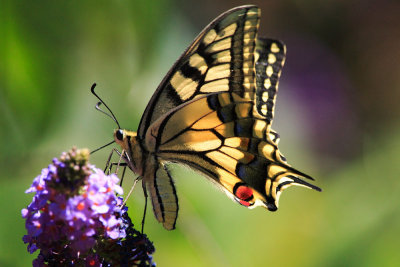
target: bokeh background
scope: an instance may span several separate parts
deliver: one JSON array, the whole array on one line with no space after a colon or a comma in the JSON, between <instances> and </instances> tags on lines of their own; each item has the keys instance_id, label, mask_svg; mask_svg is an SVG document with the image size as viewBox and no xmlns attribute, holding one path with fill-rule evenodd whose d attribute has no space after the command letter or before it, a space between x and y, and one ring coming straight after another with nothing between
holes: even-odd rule
<instances>
[{"instance_id":1,"label":"bokeh background","mask_svg":"<svg viewBox=\"0 0 400 267\"><path fill-rule=\"evenodd\" d=\"M280 148L293 166L313 176L324 191L320 193L299 188L290 188L282 195L279 212L271 213L261 208L248 210L232 202L202 177L182 167L173 167L181 207L176 231L167 232L155 220L149 210L145 231L156 246L154 258L158 266L400 266L400 126L398 118L400 114L400 2L387 0L269 1L253 0L262 10L260 35L281 39L286 43L288 52L280 83L274 127L281 135ZM92 82L98 83L97 92L110 106L124 128L135 130L147 102L165 74L193 38L216 16L232 7L248 3L243 1L140 0L128 1L56 1L0 0L0 266L29 266L35 255L29 255L21 239L25 232L20 210L30 202L32 196L24 194L34 177L56 157L73 146L96 148L112 140L113 122L93 108L97 100L89 92ZM140 224L144 200L139 186L128 204L135 223ZM100 167L104 166L110 147L92 155L91 161ZM126 179L126 192L133 179Z\"/></svg>"}]
</instances>

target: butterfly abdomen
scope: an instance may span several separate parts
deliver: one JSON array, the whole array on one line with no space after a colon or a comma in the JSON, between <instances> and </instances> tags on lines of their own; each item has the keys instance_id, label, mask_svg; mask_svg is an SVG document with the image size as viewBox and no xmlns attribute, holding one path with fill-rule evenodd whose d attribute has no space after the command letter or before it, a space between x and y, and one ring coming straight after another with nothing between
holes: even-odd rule
<instances>
[{"instance_id":1,"label":"butterfly abdomen","mask_svg":"<svg viewBox=\"0 0 400 267\"><path fill-rule=\"evenodd\" d=\"M171 230L175 228L179 208L178 204L178 200L173 180L167 168L167 166L157 160L156 156L152 155L147 159L146 164L146 171L144 175L144 181L146 190L149 192L152 203L154 213L157 220L162 223L167 230Z\"/></svg>"}]
</instances>

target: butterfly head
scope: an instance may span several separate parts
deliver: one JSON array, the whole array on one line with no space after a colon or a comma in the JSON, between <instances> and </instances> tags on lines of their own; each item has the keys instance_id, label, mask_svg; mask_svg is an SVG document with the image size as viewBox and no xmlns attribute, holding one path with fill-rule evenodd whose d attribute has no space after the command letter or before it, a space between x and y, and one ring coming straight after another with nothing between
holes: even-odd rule
<instances>
[{"instance_id":1,"label":"butterfly head","mask_svg":"<svg viewBox=\"0 0 400 267\"><path fill-rule=\"evenodd\" d=\"M122 146L122 143L123 145L125 139L126 139L125 131L121 129L116 129L114 132L114 138L115 142Z\"/></svg>"},{"instance_id":2,"label":"butterfly head","mask_svg":"<svg viewBox=\"0 0 400 267\"><path fill-rule=\"evenodd\" d=\"M133 147L137 144L137 138L136 140L137 134L136 132L121 129L117 129L115 130L114 131L114 139L117 144L121 146L121 148L127 152L131 151Z\"/></svg>"}]
</instances>

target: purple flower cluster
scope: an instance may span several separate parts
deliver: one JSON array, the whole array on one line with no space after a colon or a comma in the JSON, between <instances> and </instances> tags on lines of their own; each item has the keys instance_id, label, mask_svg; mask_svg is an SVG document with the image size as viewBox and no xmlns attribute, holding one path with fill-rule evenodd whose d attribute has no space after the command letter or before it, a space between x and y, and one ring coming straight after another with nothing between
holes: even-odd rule
<instances>
[{"instance_id":1,"label":"purple flower cluster","mask_svg":"<svg viewBox=\"0 0 400 267\"><path fill-rule=\"evenodd\" d=\"M32 202L22 212L22 216L26 221L27 235L23 236L23 241L28 244L28 249L30 253L40 250L38 257L33 262L34 266L84 265L89 266L112 266L117 262L121 262L121 258L115 257L125 251L137 251L137 243L130 243L126 246L122 246L126 240L128 228L133 228L127 213L127 207L121 209L122 199L115 194L122 194L122 188L117 184L119 180L115 174L107 176L100 169L88 164L89 151L73 149L67 153L63 153L60 159L56 159L34 179L33 184L25 193L35 193ZM154 248L145 235L141 234L151 245L150 249L144 250L146 258L151 260L150 254L154 252ZM114 259L110 259L109 255L113 255ZM132 253L126 257L132 258Z\"/></svg>"}]
</instances>

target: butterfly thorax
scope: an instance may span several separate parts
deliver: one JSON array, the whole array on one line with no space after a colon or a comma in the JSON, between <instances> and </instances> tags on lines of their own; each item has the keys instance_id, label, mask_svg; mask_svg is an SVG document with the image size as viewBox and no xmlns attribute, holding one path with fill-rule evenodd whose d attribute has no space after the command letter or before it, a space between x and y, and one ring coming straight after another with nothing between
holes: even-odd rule
<instances>
[{"instance_id":1,"label":"butterfly thorax","mask_svg":"<svg viewBox=\"0 0 400 267\"><path fill-rule=\"evenodd\" d=\"M136 132L131 131L127 130L117 129L114 132L114 138L115 142L121 146L123 156L126 163L128 164L129 168L137 174L141 176L143 175L143 170L144 170L143 166L146 160L147 151L143 148L139 139Z\"/></svg>"}]
</instances>

